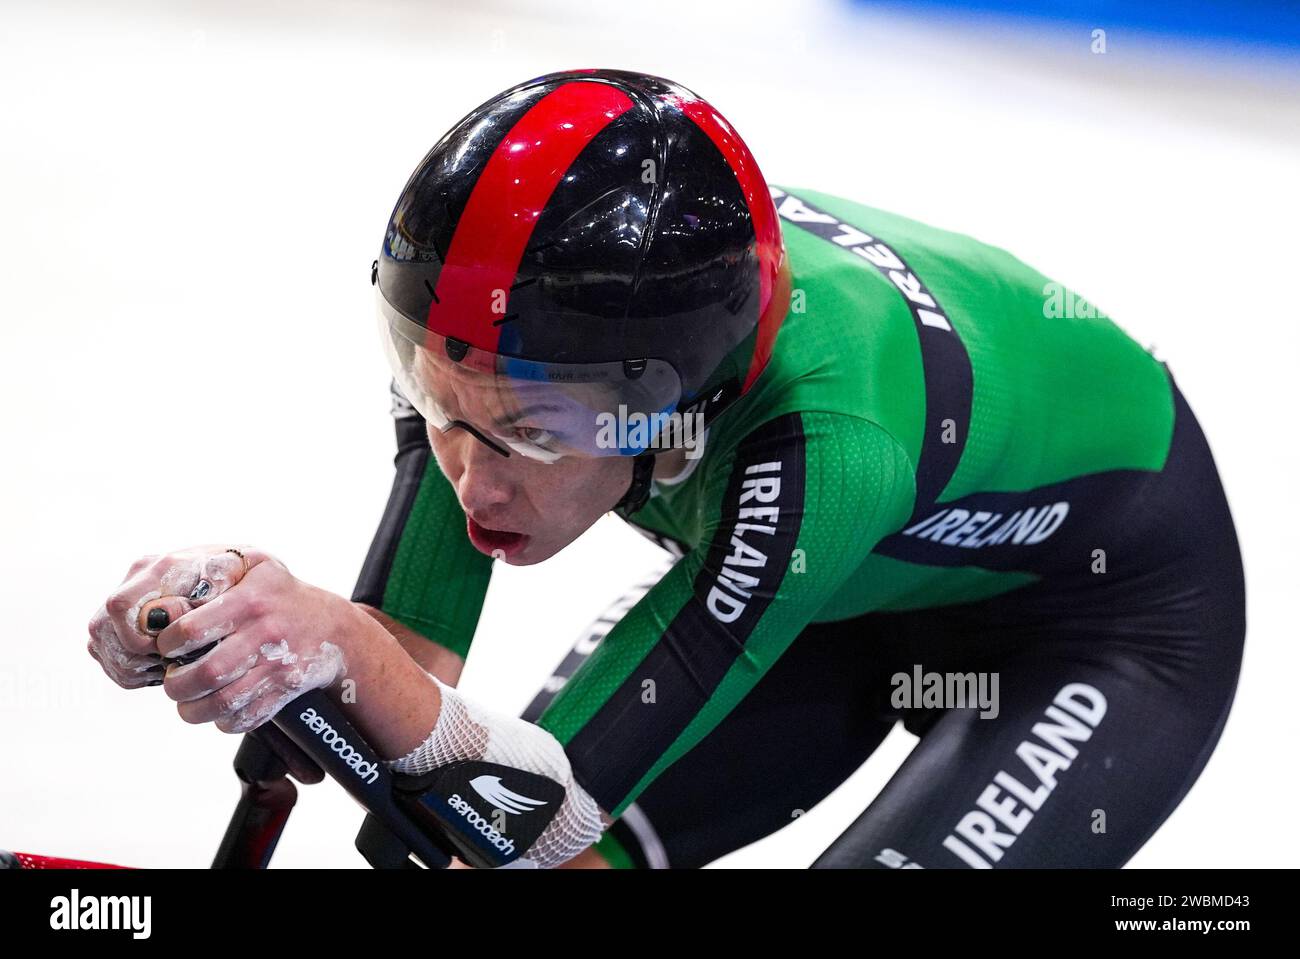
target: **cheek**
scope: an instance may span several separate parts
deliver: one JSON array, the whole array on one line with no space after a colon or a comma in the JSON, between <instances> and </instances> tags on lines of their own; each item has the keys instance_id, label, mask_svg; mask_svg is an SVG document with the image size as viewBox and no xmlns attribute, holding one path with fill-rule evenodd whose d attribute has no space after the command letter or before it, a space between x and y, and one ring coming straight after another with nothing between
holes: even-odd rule
<instances>
[{"instance_id":1,"label":"cheek","mask_svg":"<svg viewBox=\"0 0 1300 959\"><path fill-rule=\"evenodd\" d=\"M589 523L610 509L622 496L630 479L630 465L616 458L603 458L595 460L577 461L573 464L558 464L544 468L536 478L538 484L530 488L530 498L537 507L549 504L561 514L576 521Z\"/></svg>"},{"instance_id":2,"label":"cheek","mask_svg":"<svg viewBox=\"0 0 1300 959\"><path fill-rule=\"evenodd\" d=\"M585 513L602 514L612 508L625 492L630 481L631 471L630 463L620 458L611 457L597 460L591 464L587 474L573 485L583 490L580 505Z\"/></svg>"},{"instance_id":3,"label":"cheek","mask_svg":"<svg viewBox=\"0 0 1300 959\"><path fill-rule=\"evenodd\" d=\"M452 444L448 442L447 436L428 427L426 433L432 453L441 471L454 484L459 477L460 470L458 461L452 454Z\"/></svg>"}]
</instances>

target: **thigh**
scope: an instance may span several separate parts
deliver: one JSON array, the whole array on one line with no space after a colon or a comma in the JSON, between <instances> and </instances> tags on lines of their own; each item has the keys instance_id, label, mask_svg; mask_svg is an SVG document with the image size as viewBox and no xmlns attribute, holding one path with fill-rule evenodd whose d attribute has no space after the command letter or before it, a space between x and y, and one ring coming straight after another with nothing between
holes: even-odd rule
<instances>
[{"instance_id":1,"label":"thigh","mask_svg":"<svg viewBox=\"0 0 1300 959\"><path fill-rule=\"evenodd\" d=\"M1118 569L1104 577L1058 577L989 601L900 618L898 657L918 661L929 640L952 661L998 672L1000 710L994 719L968 709L943 710L873 804L815 864L820 866L1025 867L1118 867L1127 862L1169 815L1199 776L1220 736L1236 690L1245 636L1244 576L1234 526L1208 445L1182 394L1175 389L1176 425L1168 461L1129 509L1123 530L1100 535ZM992 651L994 660L979 660L978 651Z\"/></svg>"},{"instance_id":2,"label":"thigh","mask_svg":"<svg viewBox=\"0 0 1300 959\"><path fill-rule=\"evenodd\" d=\"M597 849L611 864L647 868L697 868L778 830L817 804L863 763L889 732L896 718L880 715L865 692L872 684L874 663L862 634L812 626L805 630L753 689L707 737L655 779L605 835ZM620 618L652 584L644 582L619 599L587 630L522 716L535 722L553 697Z\"/></svg>"},{"instance_id":3,"label":"thigh","mask_svg":"<svg viewBox=\"0 0 1300 959\"><path fill-rule=\"evenodd\" d=\"M1044 640L1023 646L992 667L997 678L997 716L982 717L977 709L944 709L892 779L854 825L814 864L819 867L895 867L907 862L926 868L1121 867L1166 819L1197 778L1219 738L1234 695L1239 658L1230 639L1191 658L1184 647L1169 654L1099 634L1091 639Z\"/></svg>"}]
</instances>

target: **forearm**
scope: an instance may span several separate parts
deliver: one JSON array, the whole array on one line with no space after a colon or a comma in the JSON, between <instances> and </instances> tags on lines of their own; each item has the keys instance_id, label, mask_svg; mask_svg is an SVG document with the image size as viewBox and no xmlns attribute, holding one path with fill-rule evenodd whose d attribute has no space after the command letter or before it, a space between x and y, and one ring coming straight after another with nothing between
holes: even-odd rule
<instances>
[{"instance_id":1,"label":"forearm","mask_svg":"<svg viewBox=\"0 0 1300 959\"><path fill-rule=\"evenodd\" d=\"M416 775L456 759L496 763L549 778L564 788L564 799L528 853L538 865L553 866L571 858L597 839L609 820L573 778L564 750L551 734L522 719L470 703L439 672L453 671L458 679L460 664L427 649L432 644L365 604L352 604L353 613L344 642L348 673L330 690L352 721L386 761L395 762L393 769ZM407 646L427 661L429 666L417 662ZM346 681L354 681L355 694L349 696Z\"/></svg>"},{"instance_id":2,"label":"forearm","mask_svg":"<svg viewBox=\"0 0 1300 959\"><path fill-rule=\"evenodd\" d=\"M423 668L448 685L457 685L464 666L464 659L456 653L418 633L379 610L364 603L353 603L381 624L397 641L404 651Z\"/></svg>"},{"instance_id":3,"label":"forearm","mask_svg":"<svg viewBox=\"0 0 1300 959\"><path fill-rule=\"evenodd\" d=\"M351 722L385 760L401 758L424 741L437 722L440 706L440 693L429 672L441 672L454 666L441 656L427 666L413 658L398 634L390 629L370 607L353 603L355 615L346 631L344 651L346 669L329 688L328 692L343 709ZM460 677L458 665L453 678ZM420 640L427 646L433 646L426 640Z\"/></svg>"}]
</instances>

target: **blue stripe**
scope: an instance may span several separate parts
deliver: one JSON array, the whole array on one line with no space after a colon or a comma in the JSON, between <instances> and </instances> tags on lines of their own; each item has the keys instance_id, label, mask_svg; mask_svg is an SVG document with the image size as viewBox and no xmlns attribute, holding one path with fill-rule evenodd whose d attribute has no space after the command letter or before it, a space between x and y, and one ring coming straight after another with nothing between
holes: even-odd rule
<instances>
[{"instance_id":1,"label":"blue stripe","mask_svg":"<svg viewBox=\"0 0 1300 959\"><path fill-rule=\"evenodd\" d=\"M1279 0L1209 0L1205 3L1168 0L972 0L916 0L906 3L883 0L853 0L860 5L931 16L944 13L974 17L989 16L1029 19L1100 29L1130 28L1192 40L1258 44L1285 49L1290 53L1300 52L1300 5Z\"/></svg>"}]
</instances>

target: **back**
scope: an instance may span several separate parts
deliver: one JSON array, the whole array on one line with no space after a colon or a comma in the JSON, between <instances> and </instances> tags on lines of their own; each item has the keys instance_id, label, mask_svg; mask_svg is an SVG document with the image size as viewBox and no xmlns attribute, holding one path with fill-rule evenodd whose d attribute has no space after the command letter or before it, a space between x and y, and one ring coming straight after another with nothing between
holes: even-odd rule
<instances>
[{"instance_id":1,"label":"back","mask_svg":"<svg viewBox=\"0 0 1300 959\"><path fill-rule=\"evenodd\" d=\"M854 572L818 615L818 622L876 610L909 609L962 602L996 594L1048 576L1087 572L1093 548L1109 535L1133 535L1117 526L1119 516L1168 455L1173 426L1173 397L1166 369L1090 304L1003 251L966 237L822 193L774 188L793 275L793 298L770 364L747 399L710 429L709 458L717 457L759 424L788 413L827 412L869 420L898 443L911 465L914 496L908 520L863 555ZM706 509L704 470L697 470L686 483L663 488L636 521L693 545L695 529L685 518Z\"/></svg>"}]
</instances>

